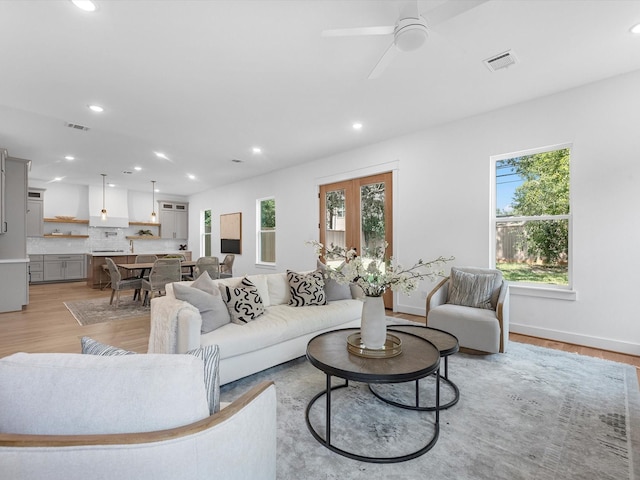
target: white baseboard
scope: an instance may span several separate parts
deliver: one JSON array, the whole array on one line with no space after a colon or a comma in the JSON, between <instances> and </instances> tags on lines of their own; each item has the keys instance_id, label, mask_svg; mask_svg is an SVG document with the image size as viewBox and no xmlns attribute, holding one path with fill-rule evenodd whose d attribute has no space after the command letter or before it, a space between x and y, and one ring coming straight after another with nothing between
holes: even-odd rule
<instances>
[{"instance_id":1,"label":"white baseboard","mask_svg":"<svg viewBox=\"0 0 640 480\"><path fill-rule=\"evenodd\" d=\"M514 323L510 323L510 332L531 336L589 347L632 355L640 356L640 344L580 334L524 325Z\"/></svg>"},{"instance_id":2,"label":"white baseboard","mask_svg":"<svg viewBox=\"0 0 640 480\"><path fill-rule=\"evenodd\" d=\"M421 307L415 307L404 305L396 305L394 311L400 313L404 313L416 315L420 316L425 317L426 313L426 309L424 307L420 308Z\"/></svg>"},{"instance_id":3,"label":"white baseboard","mask_svg":"<svg viewBox=\"0 0 640 480\"><path fill-rule=\"evenodd\" d=\"M585 335L577 333L556 330L526 325L517 324L512 322L510 325L510 332L551 340L554 340L577 345L590 347L637 356L640 356L640 344L605 338ZM424 318L426 313L426 308L415 307L406 305L396 305L395 311L401 313L406 313L420 316Z\"/></svg>"}]
</instances>

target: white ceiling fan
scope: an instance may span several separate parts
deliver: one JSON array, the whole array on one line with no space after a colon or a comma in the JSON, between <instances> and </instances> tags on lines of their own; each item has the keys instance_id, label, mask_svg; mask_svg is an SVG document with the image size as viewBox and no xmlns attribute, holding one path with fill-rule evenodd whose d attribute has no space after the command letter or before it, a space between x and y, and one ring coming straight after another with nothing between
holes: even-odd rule
<instances>
[{"instance_id":1,"label":"white ceiling fan","mask_svg":"<svg viewBox=\"0 0 640 480\"><path fill-rule=\"evenodd\" d=\"M484 3L489 0L449 0L428 12L428 23L420 13L417 0L402 0L398 2L400 13L395 25L325 30L322 32L322 36L328 37L374 35L393 35L393 41L389 46L368 76L369 80L379 77L399 52L407 52L419 49L427 39L429 28L441 23Z\"/></svg>"}]
</instances>

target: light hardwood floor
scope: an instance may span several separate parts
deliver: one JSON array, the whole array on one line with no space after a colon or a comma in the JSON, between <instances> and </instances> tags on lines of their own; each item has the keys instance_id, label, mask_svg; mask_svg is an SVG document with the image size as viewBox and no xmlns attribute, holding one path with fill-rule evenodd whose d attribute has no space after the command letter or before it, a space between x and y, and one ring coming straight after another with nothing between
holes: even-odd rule
<instances>
[{"instance_id":1,"label":"light hardwood floor","mask_svg":"<svg viewBox=\"0 0 640 480\"><path fill-rule=\"evenodd\" d=\"M150 326L148 315L133 319L116 321L81 327L62 302L100 297L109 298L111 290L90 289L84 282L31 285L30 290L30 304L20 312L0 313L0 358L20 351L33 353L40 352L59 352L80 353L80 337L88 336L105 343L141 353L146 352ZM640 382L640 357L521 335L512 333L509 338L513 341L531 344L630 364L636 367ZM401 318L424 322L424 317L405 314L394 314Z\"/></svg>"}]
</instances>

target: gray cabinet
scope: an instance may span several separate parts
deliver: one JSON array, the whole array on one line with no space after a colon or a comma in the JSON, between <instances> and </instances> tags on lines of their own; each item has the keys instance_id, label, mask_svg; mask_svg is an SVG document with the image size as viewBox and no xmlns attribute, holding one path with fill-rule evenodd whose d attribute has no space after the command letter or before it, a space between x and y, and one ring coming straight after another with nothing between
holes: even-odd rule
<instances>
[{"instance_id":1,"label":"gray cabinet","mask_svg":"<svg viewBox=\"0 0 640 480\"><path fill-rule=\"evenodd\" d=\"M159 216L161 226L160 230L161 238L170 239L188 239L188 204L184 203L166 202L160 201Z\"/></svg>"},{"instance_id":2,"label":"gray cabinet","mask_svg":"<svg viewBox=\"0 0 640 480\"><path fill-rule=\"evenodd\" d=\"M43 281L47 282L52 281L58 281L81 280L86 278L85 269L86 262L85 255L81 254L72 254L68 255L43 255L44 259L43 264Z\"/></svg>"},{"instance_id":3,"label":"gray cabinet","mask_svg":"<svg viewBox=\"0 0 640 480\"><path fill-rule=\"evenodd\" d=\"M42 237L44 234L44 223L43 219L44 205L43 199L44 195L44 189L29 188L27 196L27 237Z\"/></svg>"},{"instance_id":4,"label":"gray cabinet","mask_svg":"<svg viewBox=\"0 0 640 480\"><path fill-rule=\"evenodd\" d=\"M43 255L30 255L29 257L30 261L29 266L29 279L30 283L36 283L44 281L43 274L44 267L43 262Z\"/></svg>"},{"instance_id":5,"label":"gray cabinet","mask_svg":"<svg viewBox=\"0 0 640 480\"><path fill-rule=\"evenodd\" d=\"M28 273L29 261L26 251L26 226L28 161L6 156L6 151L3 150L1 156L4 163L4 169L3 173L6 177L0 197L6 207L0 229L4 232L0 236L0 312L18 311L28 304Z\"/></svg>"},{"instance_id":6,"label":"gray cabinet","mask_svg":"<svg viewBox=\"0 0 640 480\"><path fill-rule=\"evenodd\" d=\"M4 234L6 231L6 219L5 212L6 198L5 177L6 161L7 153L6 149L0 149L0 234Z\"/></svg>"}]
</instances>

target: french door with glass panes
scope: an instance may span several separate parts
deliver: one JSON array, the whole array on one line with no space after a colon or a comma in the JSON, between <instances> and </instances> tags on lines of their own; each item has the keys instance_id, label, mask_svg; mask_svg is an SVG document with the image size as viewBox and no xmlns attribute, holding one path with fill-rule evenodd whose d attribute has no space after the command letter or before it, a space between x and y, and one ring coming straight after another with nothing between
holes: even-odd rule
<instances>
[{"instance_id":1,"label":"french door with glass panes","mask_svg":"<svg viewBox=\"0 0 640 480\"><path fill-rule=\"evenodd\" d=\"M375 251L384 247L384 243L388 242L384 258L390 257L393 250L392 239L392 172L358 178L320 186L320 242L327 247L333 245L348 249L355 248L358 255L362 257L365 263L372 259ZM391 291L384 294L385 308L393 308ZM324 258L328 264L338 266L344 258Z\"/></svg>"}]
</instances>

